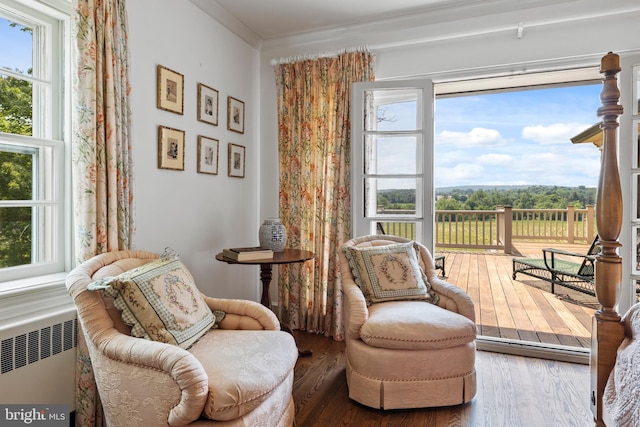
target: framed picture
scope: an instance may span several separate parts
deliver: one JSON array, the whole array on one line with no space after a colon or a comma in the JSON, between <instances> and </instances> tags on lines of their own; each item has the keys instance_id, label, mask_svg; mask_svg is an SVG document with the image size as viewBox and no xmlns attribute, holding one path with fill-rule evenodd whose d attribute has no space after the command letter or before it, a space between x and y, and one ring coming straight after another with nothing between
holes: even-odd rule
<instances>
[{"instance_id":1,"label":"framed picture","mask_svg":"<svg viewBox=\"0 0 640 427\"><path fill-rule=\"evenodd\" d=\"M632 68L633 82L633 86L632 90L633 94L633 115L640 115L640 66L635 66Z\"/></svg>"},{"instance_id":2,"label":"framed picture","mask_svg":"<svg viewBox=\"0 0 640 427\"><path fill-rule=\"evenodd\" d=\"M218 124L218 91L198 82L198 92L197 97L198 107L197 120L217 126Z\"/></svg>"},{"instance_id":3,"label":"framed picture","mask_svg":"<svg viewBox=\"0 0 640 427\"><path fill-rule=\"evenodd\" d=\"M632 176L632 196L634 217L633 220L636 221L640 221L640 173L633 173Z\"/></svg>"},{"instance_id":4,"label":"framed picture","mask_svg":"<svg viewBox=\"0 0 640 427\"><path fill-rule=\"evenodd\" d=\"M245 178L245 147L240 145L229 143L228 146L228 176L233 177Z\"/></svg>"},{"instance_id":5,"label":"framed picture","mask_svg":"<svg viewBox=\"0 0 640 427\"><path fill-rule=\"evenodd\" d=\"M219 141L215 139L202 136L198 136L197 161L197 172L216 175L218 174L218 163Z\"/></svg>"},{"instance_id":6,"label":"framed picture","mask_svg":"<svg viewBox=\"0 0 640 427\"><path fill-rule=\"evenodd\" d=\"M160 65L157 65L157 108L182 115L184 107L184 76L181 74Z\"/></svg>"},{"instance_id":7,"label":"framed picture","mask_svg":"<svg viewBox=\"0 0 640 427\"><path fill-rule=\"evenodd\" d=\"M158 126L158 168L165 169L184 170L185 131L184 131L162 126Z\"/></svg>"},{"instance_id":8,"label":"framed picture","mask_svg":"<svg viewBox=\"0 0 640 427\"><path fill-rule=\"evenodd\" d=\"M227 109L227 126L229 130L243 134L244 132L244 128L245 106L244 102L230 96L228 96Z\"/></svg>"},{"instance_id":9,"label":"framed picture","mask_svg":"<svg viewBox=\"0 0 640 427\"><path fill-rule=\"evenodd\" d=\"M632 257L633 263L633 269L632 274L636 275L640 275L640 226L632 226L632 235L634 244L633 249Z\"/></svg>"},{"instance_id":10,"label":"framed picture","mask_svg":"<svg viewBox=\"0 0 640 427\"><path fill-rule=\"evenodd\" d=\"M633 168L640 168L640 120L634 120L632 126L632 141L634 141L634 163Z\"/></svg>"}]
</instances>

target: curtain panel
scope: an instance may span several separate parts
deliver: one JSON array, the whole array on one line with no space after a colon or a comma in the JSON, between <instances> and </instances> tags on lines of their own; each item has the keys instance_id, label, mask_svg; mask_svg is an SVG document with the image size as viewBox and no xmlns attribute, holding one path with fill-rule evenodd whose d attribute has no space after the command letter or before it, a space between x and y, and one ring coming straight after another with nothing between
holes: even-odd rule
<instances>
[{"instance_id":1,"label":"curtain panel","mask_svg":"<svg viewBox=\"0 0 640 427\"><path fill-rule=\"evenodd\" d=\"M76 258L81 262L103 252L127 249L131 247L133 232L133 194L130 186L133 172L130 147L129 64L127 41L127 20L125 0L75 0L72 20L75 45L74 57L73 106L73 127L72 144Z\"/></svg>"},{"instance_id":2,"label":"curtain panel","mask_svg":"<svg viewBox=\"0 0 640 427\"><path fill-rule=\"evenodd\" d=\"M75 249L77 261L81 262L103 252L130 249L134 230L133 218L132 161L130 148L129 63L127 40L127 16L125 0L73 0L72 17L73 58L72 165L73 194L75 227ZM78 336L76 375L76 426L99 426L103 424L102 413L88 350L81 331Z\"/></svg>"},{"instance_id":3,"label":"curtain panel","mask_svg":"<svg viewBox=\"0 0 640 427\"><path fill-rule=\"evenodd\" d=\"M366 50L341 53L334 57L303 60L276 65L279 153L279 205L280 217L287 230L287 246L315 252L315 262L279 266L279 293L278 299L280 319L292 328L323 334L338 340L344 339L338 258L339 247L350 238L351 219L350 170L351 159L350 122L351 83L373 80L373 55Z\"/></svg>"}]
</instances>

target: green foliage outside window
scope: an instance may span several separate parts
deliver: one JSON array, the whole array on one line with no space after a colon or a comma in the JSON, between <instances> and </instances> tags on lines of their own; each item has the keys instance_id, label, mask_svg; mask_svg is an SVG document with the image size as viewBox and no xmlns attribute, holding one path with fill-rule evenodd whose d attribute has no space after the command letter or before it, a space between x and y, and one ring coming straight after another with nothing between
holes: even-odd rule
<instances>
[{"instance_id":1,"label":"green foliage outside window","mask_svg":"<svg viewBox=\"0 0 640 427\"><path fill-rule=\"evenodd\" d=\"M0 209L0 268L27 264L31 264L32 228L32 207L5 207ZM23 135L32 135L32 82L8 76L0 76L0 132ZM4 150L0 146L0 200L32 200L33 196L33 156L29 154Z\"/></svg>"}]
</instances>

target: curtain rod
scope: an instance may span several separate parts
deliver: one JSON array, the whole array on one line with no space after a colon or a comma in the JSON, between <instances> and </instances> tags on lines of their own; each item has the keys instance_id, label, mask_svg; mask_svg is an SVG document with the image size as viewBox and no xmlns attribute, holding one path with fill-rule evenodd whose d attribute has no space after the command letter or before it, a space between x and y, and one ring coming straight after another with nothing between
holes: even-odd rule
<instances>
[{"instance_id":1,"label":"curtain rod","mask_svg":"<svg viewBox=\"0 0 640 427\"><path fill-rule=\"evenodd\" d=\"M321 58L326 58L335 57L345 53L358 52L370 52L368 46L357 46L359 47L345 49L335 52L328 52L313 54L303 54L286 57L272 58L270 61L271 66L273 66L292 63L300 61L311 60L315 60Z\"/></svg>"}]
</instances>

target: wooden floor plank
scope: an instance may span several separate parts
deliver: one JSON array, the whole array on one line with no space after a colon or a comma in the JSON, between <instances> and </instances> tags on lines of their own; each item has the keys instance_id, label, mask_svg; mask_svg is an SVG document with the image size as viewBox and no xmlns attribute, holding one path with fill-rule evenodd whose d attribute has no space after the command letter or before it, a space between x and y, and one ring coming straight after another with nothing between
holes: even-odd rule
<instances>
[{"instance_id":1,"label":"wooden floor plank","mask_svg":"<svg viewBox=\"0 0 640 427\"><path fill-rule=\"evenodd\" d=\"M529 316L524 304L526 303L520 299L520 295L516 289L515 283L513 282L509 273L511 268L511 262L505 263L506 257L493 257L496 261L496 267L501 286L503 288L510 314L513 318L514 323L519 339L534 342L539 342L539 338Z\"/></svg>"},{"instance_id":2,"label":"wooden floor plank","mask_svg":"<svg viewBox=\"0 0 640 427\"><path fill-rule=\"evenodd\" d=\"M386 411L369 408L349 399L345 371L344 344L323 336L295 330L294 335L299 346L313 350L313 357L299 358L295 368L293 392L297 427L353 426L390 427L402 426L439 427L492 427L587 426L592 425L588 399L589 381L589 366L479 351L476 360L477 382L477 393L475 398L467 404L441 408L424 408Z\"/></svg>"},{"instance_id":3,"label":"wooden floor plank","mask_svg":"<svg viewBox=\"0 0 640 427\"><path fill-rule=\"evenodd\" d=\"M590 331L585 328L567 308L565 304L554 295L550 294L545 294L546 297L553 309L562 320L564 324L562 330L565 335L573 337L577 340L580 338L588 339L590 336ZM556 331L558 334L560 331Z\"/></svg>"},{"instance_id":4,"label":"wooden floor plank","mask_svg":"<svg viewBox=\"0 0 640 427\"><path fill-rule=\"evenodd\" d=\"M491 337L498 337L554 344L559 344L586 347L590 346L591 321L595 305L595 298L560 286L556 286L555 295L551 293L550 283L519 274L516 280L512 279L512 256L493 251L466 251L442 250L437 253L444 255L447 274L445 280L463 289L474 300L479 334ZM516 252L518 257L542 257L542 248L553 247L579 253L588 251L588 245L584 244L572 245L564 243L532 242L517 242ZM551 296L557 300L550 300Z\"/></svg>"},{"instance_id":5,"label":"wooden floor plank","mask_svg":"<svg viewBox=\"0 0 640 427\"><path fill-rule=\"evenodd\" d=\"M510 309L505 292L505 289L500 279L500 275L495 263L496 257L485 257L489 280L491 284L490 288L491 290L496 317L501 337L512 339L518 339L520 338L517 331L513 316Z\"/></svg>"}]
</instances>

